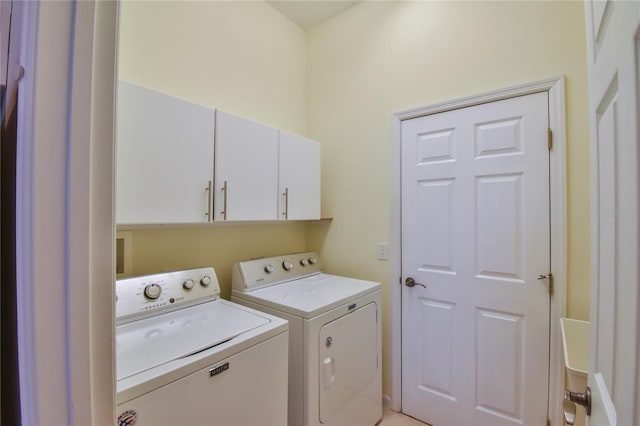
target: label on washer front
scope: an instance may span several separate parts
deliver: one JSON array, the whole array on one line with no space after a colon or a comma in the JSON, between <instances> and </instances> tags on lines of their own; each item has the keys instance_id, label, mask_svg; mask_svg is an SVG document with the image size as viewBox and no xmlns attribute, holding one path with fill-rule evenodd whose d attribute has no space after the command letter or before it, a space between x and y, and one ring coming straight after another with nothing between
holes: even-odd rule
<instances>
[{"instance_id":1,"label":"label on washer front","mask_svg":"<svg viewBox=\"0 0 640 426\"><path fill-rule=\"evenodd\" d=\"M212 377L221 373L229 369L230 368L229 363L230 362L226 362L226 363L215 368L209 369L210 377Z\"/></svg>"}]
</instances>

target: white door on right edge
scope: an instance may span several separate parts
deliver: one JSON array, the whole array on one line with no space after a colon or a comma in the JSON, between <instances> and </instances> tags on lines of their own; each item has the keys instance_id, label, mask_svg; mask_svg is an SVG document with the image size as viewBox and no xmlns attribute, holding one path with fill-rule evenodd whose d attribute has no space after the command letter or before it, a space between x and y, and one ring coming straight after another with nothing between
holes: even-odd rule
<instances>
[{"instance_id":1,"label":"white door on right edge","mask_svg":"<svg viewBox=\"0 0 640 426\"><path fill-rule=\"evenodd\" d=\"M640 425L640 364L639 360L640 318L639 226L639 128L639 90L640 2L634 1L589 1L585 3L589 80L591 139L592 218L591 239L592 243L591 306L591 345L588 383L592 393L592 412L588 422L592 425Z\"/></svg>"},{"instance_id":2,"label":"white door on right edge","mask_svg":"<svg viewBox=\"0 0 640 426\"><path fill-rule=\"evenodd\" d=\"M547 421L549 354L549 295L547 281L536 279L550 272L548 109L548 94L544 92L416 118L402 122L402 281L412 277L419 285L402 287L402 411L433 425L544 425Z\"/></svg>"}]
</instances>

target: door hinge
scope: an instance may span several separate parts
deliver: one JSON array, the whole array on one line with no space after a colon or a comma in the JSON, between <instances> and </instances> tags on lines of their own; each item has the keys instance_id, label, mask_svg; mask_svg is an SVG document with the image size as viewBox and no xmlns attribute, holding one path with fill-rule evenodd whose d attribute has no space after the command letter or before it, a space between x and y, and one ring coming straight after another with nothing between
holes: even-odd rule
<instances>
[{"instance_id":1,"label":"door hinge","mask_svg":"<svg viewBox=\"0 0 640 426\"><path fill-rule=\"evenodd\" d=\"M554 285L554 278L551 272L547 273L549 274L543 275L539 275L538 280L542 280L547 279L548 281L548 289L549 295L553 295Z\"/></svg>"},{"instance_id":2,"label":"door hinge","mask_svg":"<svg viewBox=\"0 0 640 426\"><path fill-rule=\"evenodd\" d=\"M553 133L551 129L549 128L548 127L547 136L547 140L548 150L551 150L553 145Z\"/></svg>"}]
</instances>

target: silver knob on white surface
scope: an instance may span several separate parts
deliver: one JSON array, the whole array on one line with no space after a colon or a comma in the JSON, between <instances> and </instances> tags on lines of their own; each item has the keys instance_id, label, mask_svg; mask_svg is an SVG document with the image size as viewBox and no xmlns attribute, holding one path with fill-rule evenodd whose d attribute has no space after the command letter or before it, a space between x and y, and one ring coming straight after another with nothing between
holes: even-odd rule
<instances>
[{"instance_id":1,"label":"silver knob on white surface","mask_svg":"<svg viewBox=\"0 0 640 426\"><path fill-rule=\"evenodd\" d=\"M186 279L188 280L183 281L183 288L186 290L191 290L194 286L194 281L190 279Z\"/></svg>"},{"instance_id":2,"label":"silver knob on white surface","mask_svg":"<svg viewBox=\"0 0 640 426\"><path fill-rule=\"evenodd\" d=\"M313 265L317 263L317 259L314 257L310 257L308 260L309 264Z\"/></svg>"},{"instance_id":3,"label":"silver knob on white surface","mask_svg":"<svg viewBox=\"0 0 640 426\"><path fill-rule=\"evenodd\" d=\"M206 287L207 286L211 283L211 279L210 276L206 275L201 278L200 283L201 285Z\"/></svg>"},{"instance_id":4,"label":"silver knob on white surface","mask_svg":"<svg viewBox=\"0 0 640 426\"><path fill-rule=\"evenodd\" d=\"M152 299L152 300L156 299L160 296L162 292L162 288L157 284L156 283L152 283L152 284L147 285L144 290L144 294L148 299Z\"/></svg>"},{"instance_id":5,"label":"silver knob on white surface","mask_svg":"<svg viewBox=\"0 0 640 426\"><path fill-rule=\"evenodd\" d=\"M282 265L285 270L289 271L293 269L293 264L289 261L284 261Z\"/></svg>"},{"instance_id":6,"label":"silver knob on white surface","mask_svg":"<svg viewBox=\"0 0 640 426\"><path fill-rule=\"evenodd\" d=\"M300 263L300 265L304 267L308 265L308 260L303 258L304 259L301 259L299 263Z\"/></svg>"},{"instance_id":7,"label":"silver knob on white surface","mask_svg":"<svg viewBox=\"0 0 640 426\"><path fill-rule=\"evenodd\" d=\"M264 267L264 271L267 273L270 273L274 271L274 267L270 264Z\"/></svg>"}]
</instances>

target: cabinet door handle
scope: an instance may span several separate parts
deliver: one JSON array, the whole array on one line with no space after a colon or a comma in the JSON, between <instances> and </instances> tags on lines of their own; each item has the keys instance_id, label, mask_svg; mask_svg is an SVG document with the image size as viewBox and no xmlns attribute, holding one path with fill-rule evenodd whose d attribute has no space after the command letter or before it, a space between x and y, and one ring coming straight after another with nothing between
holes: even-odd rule
<instances>
[{"instance_id":1,"label":"cabinet door handle","mask_svg":"<svg viewBox=\"0 0 640 426\"><path fill-rule=\"evenodd\" d=\"M208 209L206 214L208 223L209 221L210 223L212 219L211 215L212 203L212 180L208 180L208 185L205 189L208 193Z\"/></svg>"},{"instance_id":2,"label":"cabinet door handle","mask_svg":"<svg viewBox=\"0 0 640 426\"><path fill-rule=\"evenodd\" d=\"M284 201L284 211L282 214L284 215L284 219L287 220L288 218L288 199L289 195L288 188L289 187L285 188L285 192L283 193Z\"/></svg>"},{"instance_id":3,"label":"cabinet door handle","mask_svg":"<svg viewBox=\"0 0 640 426\"><path fill-rule=\"evenodd\" d=\"M223 211L221 212L223 219L223 220L227 220L227 203L228 185L226 180L225 179L223 186L221 190L222 190L224 194L223 197Z\"/></svg>"}]
</instances>

